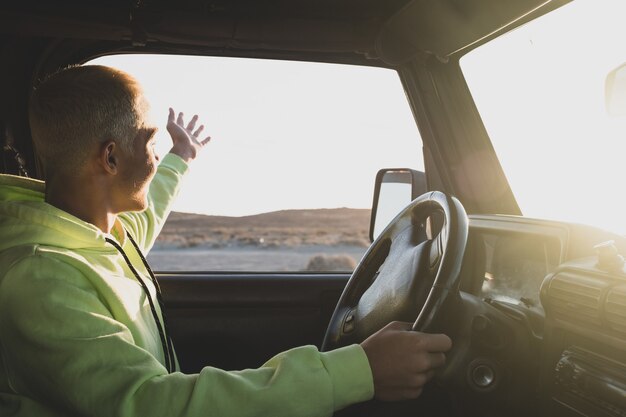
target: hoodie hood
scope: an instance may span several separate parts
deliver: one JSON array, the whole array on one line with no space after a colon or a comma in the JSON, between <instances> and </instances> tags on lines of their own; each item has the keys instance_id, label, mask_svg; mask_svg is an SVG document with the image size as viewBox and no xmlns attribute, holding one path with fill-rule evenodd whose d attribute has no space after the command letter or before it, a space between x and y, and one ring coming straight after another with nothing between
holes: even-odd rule
<instances>
[{"instance_id":1,"label":"hoodie hood","mask_svg":"<svg viewBox=\"0 0 626 417\"><path fill-rule=\"evenodd\" d=\"M10 175L0 175L0 237L0 252L13 247L27 245L37 245L50 246L68 249L89 249L110 251L115 250L106 244L105 237L110 237L95 226L49 204L44 201L45 183L38 180Z\"/></svg>"}]
</instances>

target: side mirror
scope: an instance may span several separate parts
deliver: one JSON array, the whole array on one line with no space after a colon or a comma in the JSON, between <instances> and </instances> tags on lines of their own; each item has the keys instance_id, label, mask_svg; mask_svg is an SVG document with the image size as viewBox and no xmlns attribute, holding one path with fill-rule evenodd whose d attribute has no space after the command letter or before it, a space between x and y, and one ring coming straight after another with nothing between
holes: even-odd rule
<instances>
[{"instance_id":1,"label":"side mirror","mask_svg":"<svg viewBox=\"0 0 626 417\"><path fill-rule=\"evenodd\" d=\"M626 62L609 73L606 78L605 87L605 101L607 113L611 116L622 117L626 117Z\"/></svg>"},{"instance_id":2,"label":"side mirror","mask_svg":"<svg viewBox=\"0 0 626 417\"><path fill-rule=\"evenodd\" d=\"M373 202L371 213L369 236L371 242L382 232L389 223L404 207L414 199L428 191L426 181L425 173L420 171L404 168L391 168L389 169L382 169L378 171L375 182Z\"/></svg>"}]
</instances>

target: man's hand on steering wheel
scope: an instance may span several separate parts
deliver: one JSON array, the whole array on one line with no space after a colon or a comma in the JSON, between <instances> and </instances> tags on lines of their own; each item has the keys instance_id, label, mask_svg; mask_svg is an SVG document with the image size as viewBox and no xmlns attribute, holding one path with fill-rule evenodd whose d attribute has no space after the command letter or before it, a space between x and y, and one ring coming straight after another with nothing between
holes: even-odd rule
<instances>
[{"instance_id":1,"label":"man's hand on steering wheel","mask_svg":"<svg viewBox=\"0 0 626 417\"><path fill-rule=\"evenodd\" d=\"M372 372L376 399L384 401L393 401L413 399L418 397L421 393L424 385L433 377L435 369L445 364L445 353L452 348L452 340L444 334L430 334L411 331L412 323L398 322L392 322L360 343L368 358Z\"/></svg>"}]
</instances>

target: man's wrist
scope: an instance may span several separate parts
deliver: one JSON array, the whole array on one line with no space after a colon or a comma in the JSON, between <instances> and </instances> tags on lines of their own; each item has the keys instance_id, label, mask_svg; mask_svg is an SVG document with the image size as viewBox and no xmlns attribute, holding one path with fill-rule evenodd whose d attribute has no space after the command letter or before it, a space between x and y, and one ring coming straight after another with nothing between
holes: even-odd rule
<instances>
[{"instance_id":1,"label":"man's wrist","mask_svg":"<svg viewBox=\"0 0 626 417\"><path fill-rule=\"evenodd\" d=\"M195 149L187 147L177 147L175 146L170 149L170 153L172 153L178 156L182 159L187 163L191 162L196 156L197 152Z\"/></svg>"}]
</instances>

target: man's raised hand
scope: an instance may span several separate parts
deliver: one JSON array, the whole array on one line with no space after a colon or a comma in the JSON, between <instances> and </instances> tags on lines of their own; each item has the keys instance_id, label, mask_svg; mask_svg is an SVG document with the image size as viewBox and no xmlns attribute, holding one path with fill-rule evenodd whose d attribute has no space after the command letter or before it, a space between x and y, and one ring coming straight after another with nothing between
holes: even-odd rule
<instances>
[{"instance_id":1,"label":"man's raised hand","mask_svg":"<svg viewBox=\"0 0 626 417\"><path fill-rule=\"evenodd\" d=\"M196 124L198 120L198 116L194 115L189 123L185 126L182 112L178 113L178 117L176 119L174 110L170 107L168 117L167 130L171 137L173 145L170 151L180 157L187 162L195 159L201 149L210 141L211 137L208 136L203 139L199 139L201 133L204 129L204 124L196 128Z\"/></svg>"}]
</instances>

